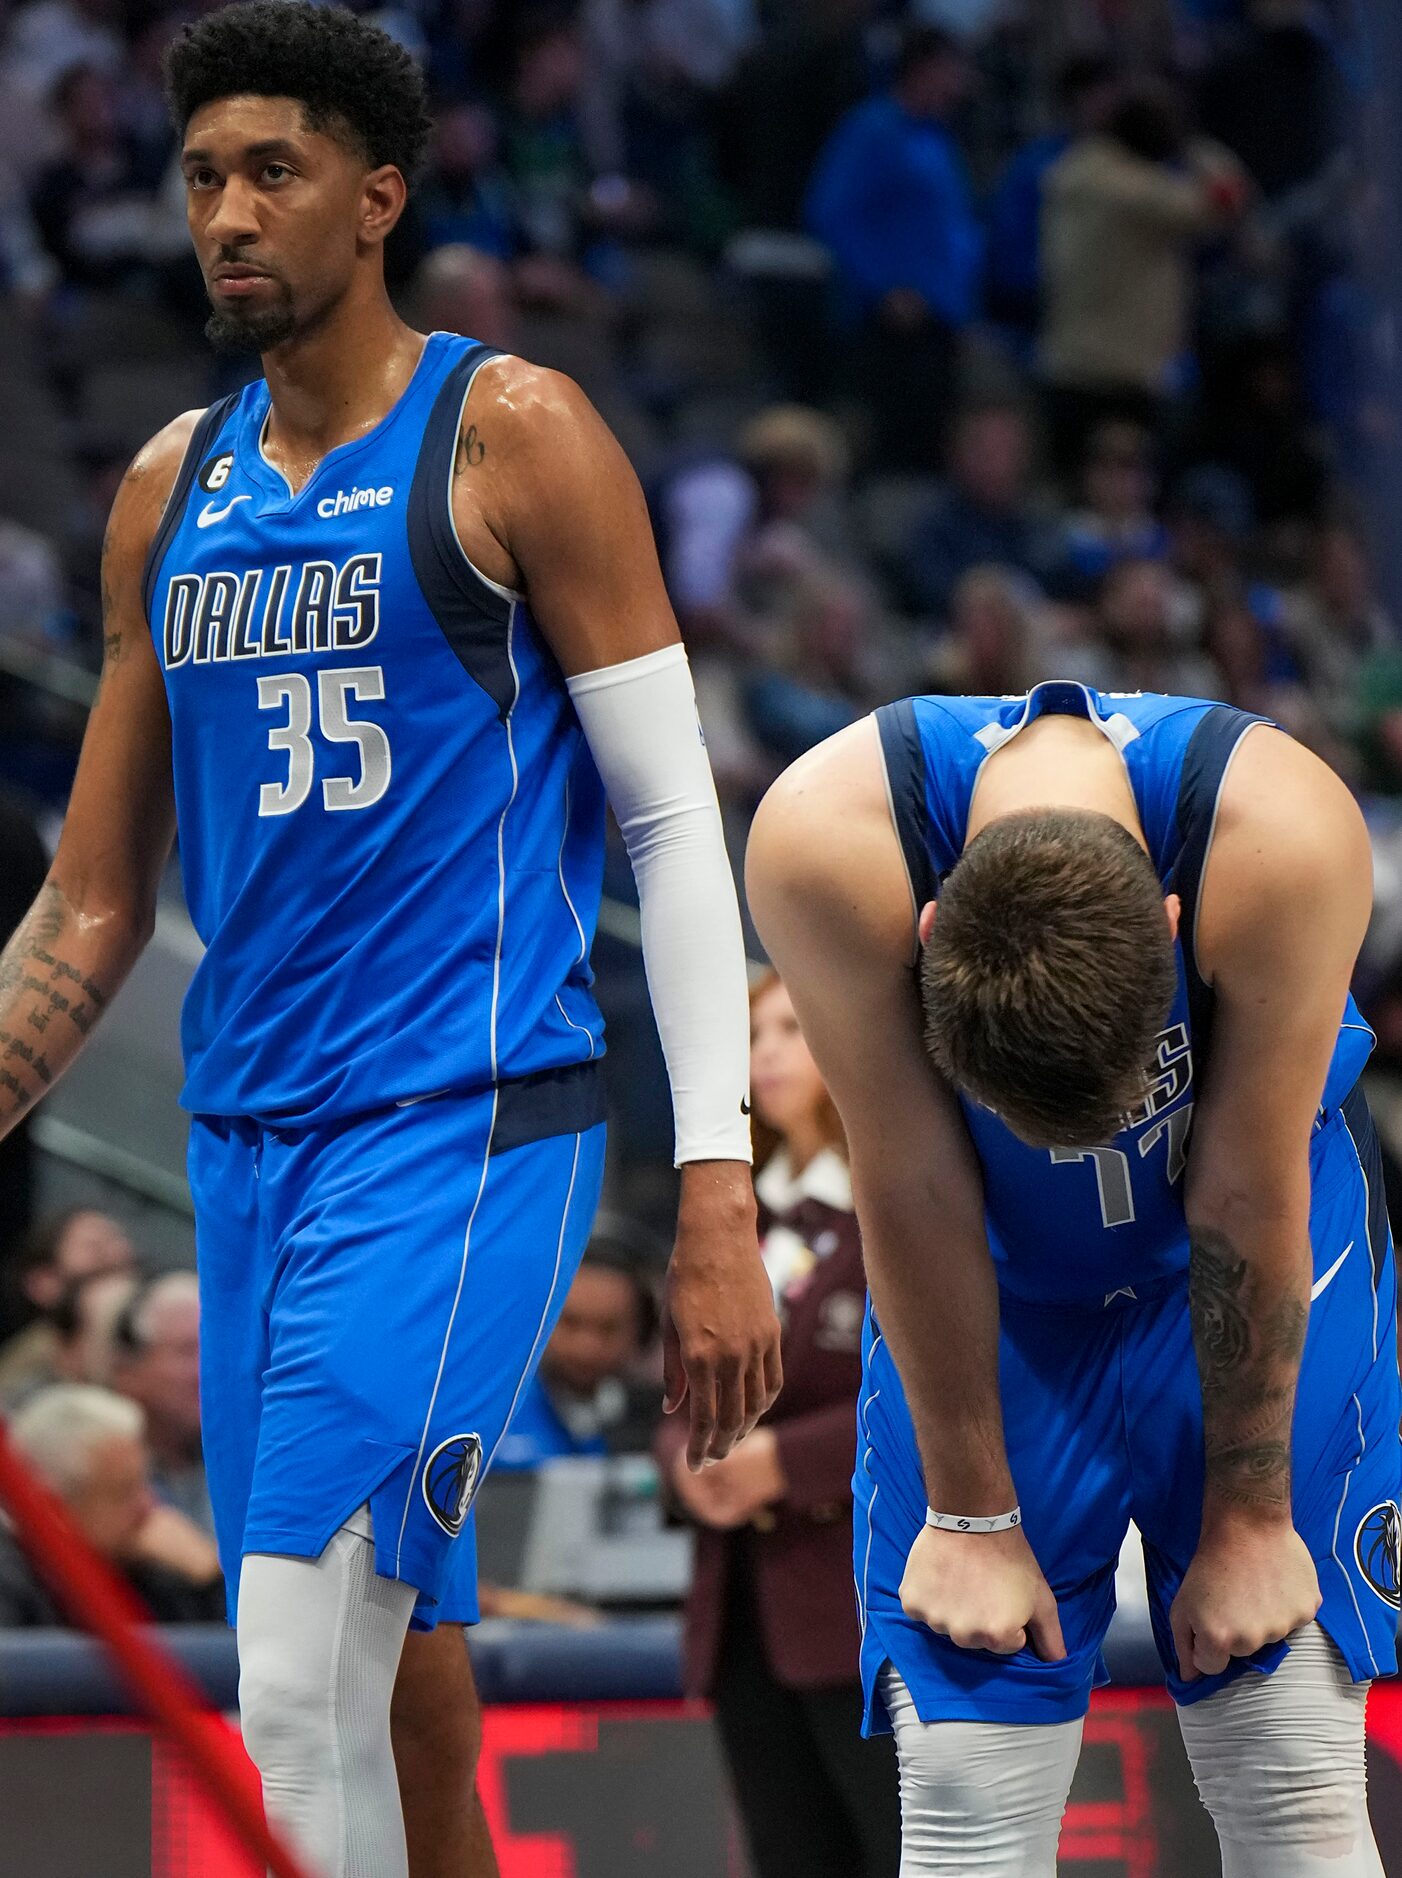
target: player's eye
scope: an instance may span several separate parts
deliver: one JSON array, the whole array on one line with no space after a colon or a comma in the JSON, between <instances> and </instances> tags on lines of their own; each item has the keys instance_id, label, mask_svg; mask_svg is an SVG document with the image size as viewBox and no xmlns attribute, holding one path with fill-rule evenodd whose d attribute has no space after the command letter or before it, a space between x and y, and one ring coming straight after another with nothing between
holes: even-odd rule
<instances>
[{"instance_id":1,"label":"player's eye","mask_svg":"<svg viewBox=\"0 0 1402 1878\"><path fill-rule=\"evenodd\" d=\"M187 185L193 189L205 189L217 185L217 177L211 168L200 166L187 171Z\"/></svg>"},{"instance_id":2,"label":"player's eye","mask_svg":"<svg viewBox=\"0 0 1402 1878\"><path fill-rule=\"evenodd\" d=\"M286 165L276 162L264 165L263 174L264 180L277 183L291 176L292 172Z\"/></svg>"}]
</instances>

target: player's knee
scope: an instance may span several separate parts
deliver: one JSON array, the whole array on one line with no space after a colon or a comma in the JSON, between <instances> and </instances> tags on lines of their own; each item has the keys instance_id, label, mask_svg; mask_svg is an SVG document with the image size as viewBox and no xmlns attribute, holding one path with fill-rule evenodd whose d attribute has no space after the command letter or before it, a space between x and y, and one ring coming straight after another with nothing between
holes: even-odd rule
<instances>
[{"instance_id":1,"label":"player's knee","mask_svg":"<svg viewBox=\"0 0 1402 1878\"><path fill-rule=\"evenodd\" d=\"M1245 1770L1239 1763L1230 1773L1201 1771L1196 1775L1198 1790L1223 1841L1254 1847L1309 1848L1319 1856L1344 1858L1353 1852L1364 1829L1365 1803L1362 1770L1314 1763L1305 1751L1295 1755L1278 1754Z\"/></svg>"},{"instance_id":2,"label":"player's knee","mask_svg":"<svg viewBox=\"0 0 1402 1878\"><path fill-rule=\"evenodd\" d=\"M306 1779L331 1771L335 1751L328 1698L328 1666L288 1647L288 1638L241 1634L239 1698L241 1729L247 1751L265 1778L274 1770L295 1766Z\"/></svg>"},{"instance_id":3,"label":"player's knee","mask_svg":"<svg viewBox=\"0 0 1402 1878\"><path fill-rule=\"evenodd\" d=\"M407 1634L393 1693L390 1725L396 1754L427 1752L436 1763L451 1762L455 1777L473 1778L480 1750L482 1729L480 1703L461 1626L442 1624L429 1633L411 1631Z\"/></svg>"}]
</instances>

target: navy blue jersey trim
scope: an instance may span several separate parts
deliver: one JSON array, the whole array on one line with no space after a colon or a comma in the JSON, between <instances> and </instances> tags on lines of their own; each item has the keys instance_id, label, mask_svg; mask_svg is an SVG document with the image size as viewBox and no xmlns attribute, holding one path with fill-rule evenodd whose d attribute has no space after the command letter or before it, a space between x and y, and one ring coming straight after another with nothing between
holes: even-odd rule
<instances>
[{"instance_id":1,"label":"navy blue jersey trim","mask_svg":"<svg viewBox=\"0 0 1402 1878\"><path fill-rule=\"evenodd\" d=\"M1365 1178L1367 1193L1367 1232L1376 1290L1381 1286L1390 1240L1390 1232L1384 1187L1384 1176L1380 1147L1373 1119L1361 1083L1356 1084L1340 1106L1342 1118L1352 1140Z\"/></svg>"},{"instance_id":2,"label":"navy blue jersey trim","mask_svg":"<svg viewBox=\"0 0 1402 1878\"><path fill-rule=\"evenodd\" d=\"M1265 720L1223 704L1209 708L1193 731L1184 756L1176 807L1180 849L1167 885L1181 899L1180 946L1184 962L1195 1055L1201 1063L1206 1057L1214 1005L1213 992L1199 972L1196 953L1197 923L1202 880L1216 820L1221 785L1232 756L1246 731Z\"/></svg>"},{"instance_id":3,"label":"navy blue jersey trim","mask_svg":"<svg viewBox=\"0 0 1402 1878\"><path fill-rule=\"evenodd\" d=\"M190 489L205 453L239 400L241 393L232 393L207 408L195 426L148 552L143 573L143 606L149 626L155 585L165 553L183 517Z\"/></svg>"},{"instance_id":4,"label":"navy blue jersey trim","mask_svg":"<svg viewBox=\"0 0 1402 1878\"><path fill-rule=\"evenodd\" d=\"M415 576L425 600L464 670L492 700L504 722L517 695L508 642L513 601L493 587L468 564L451 519L452 473L464 403L473 378L481 365L499 354L493 349L476 344L469 347L446 377L435 398L424 432L409 498L407 518L408 545Z\"/></svg>"},{"instance_id":5,"label":"navy blue jersey trim","mask_svg":"<svg viewBox=\"0 0 1402 1878\"><path fill-rule=\"evenodd\" d=\"M542 1071L499 1084L490 1152L492 1156L549 1137L582 1133L605 1121L605 1095L601 1060L591 1060L567 1067Z\"/></svg>"},{"instance_id":6,"label":"navy blue jersey trim","mask_svg":"<svg viewBox=\"0 0 1402 1878\"><path fill-rule=\"evenodd\" d=\"M938 894L939 875L930 852L928 815L925 792L925 758L912 700L905 699L878 708L874 713L881 742L894 818L918 912Z\"/></svg>"}]
</instances>

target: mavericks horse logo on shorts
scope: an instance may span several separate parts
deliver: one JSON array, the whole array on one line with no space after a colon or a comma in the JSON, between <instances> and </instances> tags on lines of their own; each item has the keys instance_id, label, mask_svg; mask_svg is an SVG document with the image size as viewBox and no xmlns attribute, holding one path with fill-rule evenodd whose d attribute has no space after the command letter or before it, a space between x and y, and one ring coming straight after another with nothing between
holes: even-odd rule
<instances>
[{"instance_id":1,"label":"mavericks horse logo on shorts","mask_svg":"<svg viewBox=\"0 0 1402 1878\"><path fill-rule=\"evenodd\" d=\"M1402 1514L1395 1502L1387 1501L1374 1506L1361 1520L1355 1538L1355 1556L1360 1570L1371 1589L1393 1608L1402 1608L1402 1563L1399 1559L1399 1551L1402 1547Z\"/></svg>"},{"instance_id":2,"label":"mavericks horse logo on shorts","mask_svg":"<svg viewBox=\"0 0 1402 1878\"><path fill-rule=\"evenodd\" d=\"M481 1472L482 1444L477 1434L470 1433L453 1436L440 1443L429 1456L422 1474L423 1497L436 1523L451 1537L457 1537L464 1525Z\"/></svg>"}]
</instances>

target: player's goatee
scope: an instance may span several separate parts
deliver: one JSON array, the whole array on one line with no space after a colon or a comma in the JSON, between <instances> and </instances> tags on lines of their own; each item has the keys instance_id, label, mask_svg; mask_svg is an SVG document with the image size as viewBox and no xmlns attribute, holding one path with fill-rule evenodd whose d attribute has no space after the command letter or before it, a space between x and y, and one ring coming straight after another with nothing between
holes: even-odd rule
<instances>
[{"instance_id":1,"label":"player's goatee","mask_svg":"<svg viewBox=\"0 0 1402 1878\"><path fill-rule=\"evenodd\" d=\"M226 309L213 308L206 322L205 336L218 352L234 355L265 353L291 337L297 328L297 320L290 305L285 304L254 313L236 314Z\"/></svg>"}]
</instances>

